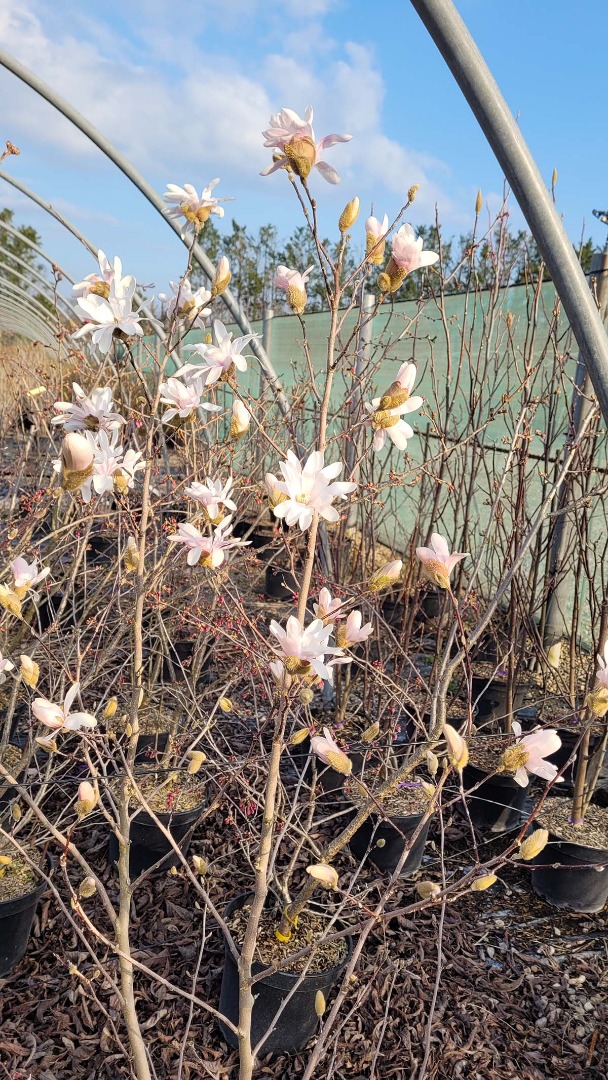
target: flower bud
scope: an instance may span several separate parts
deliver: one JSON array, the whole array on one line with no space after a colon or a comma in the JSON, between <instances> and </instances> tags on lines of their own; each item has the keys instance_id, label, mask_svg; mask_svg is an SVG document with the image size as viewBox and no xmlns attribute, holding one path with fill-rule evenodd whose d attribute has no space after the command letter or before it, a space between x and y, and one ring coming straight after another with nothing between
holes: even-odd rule
<instances>
[{"instance_id":1,"label":"flower bud","mask_svg":"<svg viewBox=\"0 0 608 1080\"><path fill-rule=\"evenodd\" d=\"M16 822L20 821L23 815L21 808L18 802L12 804L11 813L12 821Z\"/></svg>"},{"instance_id":2,"label":"flower bud","mask_svg":"<svg viewBox=\"0 0 608 1080\"><path fill-rule=\"evenodd\" d=\"M225 697L221 697L219 700L218 705L221 711L225 713L230 713L233 709L233 703L229 698Z\"/></svg>"},{"instance_id":3,"label":"flower bud","mask_svg":"<svg viewBox=\"0 0 608 1080\"><path fill-rule=\"evenodd\" d=\"M376 721L361 733L361 741L367 744L372 742L378 735L380 731L380 725L378 721Z\"/></svg>"},{"instance_id":4,"label":"flower bud","mask_svg":"<svg viewBox=\"0 0 608 1080\"><path fill-rule=\"evenodd\" d=\"M304 727L304 728L299 729L292 734L289 739L289 746L295 746L300 745L309 736L309 732L308 728Z\"/></svg>"},{"instance_id":5,"label":"flower bud","mask_svg":"<svg viewBox=\"0 0 608 1080\"><path fill-rule=\"evenodd\" d=\"M496 875L491 873L483 875L473 881L471 885L471 891L484 891L493 885L498 879Z\"/></svg>"},{"instance_id":6,"label":"flower bud","mask_svg":"<svg viewBox=\"0 0 608 1080\"><path fill-rule=\"evenodd\" d=\"M136 572L139 568L139 552L137 544L133 536L129 536L126 547L123 552L123 563L126 573Z\"/></svg>"},{"instance_id":7,"label":"flower bud","mask_svg":"<svg viewBox=\"0 0 608 1080\"><path fill-rule=\"evenodd\" d=\"M268 494L269 501L271 509L283 502L289 497L278 489L278 484L279 482L274 474L266 472L264 481Z\"/></svg>"},{"instance_id":8,"label":"flower bud","mask_svg":"<svg viewBox=\"0 0 608 1080\"><path fill-rule=\"evenodd\" d=\"M386 564L379 569L373 572L370 578L368 587L371 592L376 592L388 587L393 584L399 579L402 569L403 564L401 560L395 560Z\"/></svg>"},{"instance_id":9,"label":"flower bud","mask_svg":"<svg viewBox=\"0 0 608 1080\"><path fill-rule=\"evenodd\" d=\"M549 666L555 670L559 670L561 658L562 642L560 641L555 643L548 649L547 656L547 662Z\"/></svg>"},{"instance_id":10,"label":"flower bud","mask_svg":"<svg viewBox=\"0 0 608 1080\"><path fill-rule=\"evenodd\" d=\"M441 890L441 886L438 884L429 880L424 880L417 883L415 887L417 894L423 899L427 899L432 898L440 894Z\"/></svg>"},{"instance_id":11,"label":"flower bud","mask_svg":"<svg viewBox=\"0 0 608 1080\"><path fill-rule=\"evenodd\" d=\"M439 760L433 751L429 750L426 753L426 759L427 769L431 777L435 777L437 773L439 766Z\"/></svg>"},{"instance_id":12,"label":"flower bud","mask_svg":"<svg viewBox=\"0 0 608 1080\"><path fill-rule=\"evenodd\" d=\"M66 491L76 491L92 473L94 454L92 447L85 437L76 432L70 432L64 436L61 448L61 488Z\"/></svg>"},{"instance_id":13,"label":"flower bud","mask_svg":"<svg viewBox=\"0 0 608 1080\"><path fill-rule=\"evenodd\" d=\"M78 894L80 898L87 899L93 896L97 890L97 886L94 877L90 876L86 876L80 883L78 889Z\"/></svg>"},{"instance_id":14,"label":"flower bud","mask_svg":"<svg viewBox=\"0 0 608 1080\"><path fill-rule=\"evenodd\" d=\"M284 154L288 161L290 169L304 180L308 177L316 160L316 147L314 141L308 136L295 136L284 146Z\"/></svg>"},{"instance_id":15,"label":"flower bud","mask_svg":"<svg viewBox=\"0 0 608 1080\"><path fill-rule=\"evenodd\" d=\"M76 804L76 811L79 819L83 818L93 811L97 802L97 796L94 786L88 781L84 781L80 783L78 790L78 796Z\"/></svg>"},{"instance_id":16,"label":"flower bud","mask_svg":"<svg viewBox=\"0 0 608 1080\"><path fill-rule=\"evenodd\" d=\"M321 1018L326 1010L326 1000L322 991L318 990L315 996L315 1000L314 1004L317 1017Z\"/></svg>"},{"instance_id":17,"label":"flower bud","mask_svg":"<svg viewBox=\"0 0 608 1080\"><path fill-rule=\"evenodd\" d=\"M552 174L552 178L551 183L552 190L554 190L556 186L558 177L558 172L557 168L554 167Z\"/></svg>"},{"instance_id":18,"label":"flower bud","mask_svg":"<svg viewBox=\"0 0 608 1080\"><path fill-rule=\"evenodd\" d=\"M608 688L598 684L585 698L585 706L593 718L603 718L608 711Z\"/></svg>"},{"instance_id":19,"label":"flower bud","mask_svg":"<svg viewBox=\"0 0 608 1080\"><path fill-rule=\"evenodd\" d=\"M294 284L290 284L286 293L287 300L291 309L294 314L299 315L303 314L307 303L307 294L305 290Z\"/></svg>"},{"instance_id":20,"label":"flower bud","mask_svg":"<svg viewBox=\"0 0 608 1080\"><path fill-rule=\"evenodd\" d=\"M303 687L299 692L298 696L301 703L306 706L311 704L314 699L314 692L308 687Z\"/></svg>"},{"instance_id":21,"label":"flower bud","mask_svg":"<svg viewBox=\"0 0 608 1080\"><path fill-rule=\"evenodd\" d=\"M307 866L306 871L312 878L327 888L332 889L337 889L338 885L338 874L334 867L322 863Z\"/></svg>"},{"instance_id":22,"label":"flower bud","mask_svg":"<svg viewBox=\"0 0 608 1080\"><path fill-rule=\"evenodd\" d=\"M415 184L410 187L407 194L407 199L409 205L415 200L417 193L420 188L420 184Z\"/></svg>"},{"instance_id":23,"label":"flower bud","mask_svg":"<svg viewBox=\"0 0 608 1080\"><path fill-rule=\"evenodd\" d=\"M196 873L202 876L208 873L209 868L206 861L203 857L196 855L192 855L192 862Z\"/></svg>"},{"instance_id":24,"label":"flower bud","mask_svg":"<svg viewBox=\"0 0 608 1080\"><path fill-rule=\"evenodd\" d=\"M342 234L347 232L357 220L359 213L359 201L358 197L355 197L346 205L339 219L339 229Z\"/></svg>"},{"instance_id":25,"label":"flower bud","mask_svg":"<svg viewBox=\"0 0 608 1080\"><path fill-rule=\"evenodd\" d=\"M199 771L202 765L207 760L207 755L201 751L194 750L188 752L189 763L188 768L188 774L193 775Z\"/></svg>"},{"instance_id":26,"label":"flower bud","mask_svg":"<svg viewBox=\"0 0 608 1080\"><path fill-rule=\"evenodd\" d=\"M380 291L386 293L394 293L400 288L407 275L408 271L406 267L398 267L391 255L385 270L385 271L379 274L377 282Z\"/></svg>"},{"instance_id":27,"label":"flower bud","mask_svg":"<svg viewBox=\"0 0 608 1080\"><path fill-rule=\"evenodd\" d=\"M436 789L435 785L425 781L420 781L420 787L424 795L430 800L434 797L436 793Z\"/></svg>"},{"instance_id":28,"label":"flower bud","mask_svg":"<svg viewBox=\"0 0 608 1080\"><path fill-rule=\"evenodd\" d=\"M450 724L443 724L443 730L444 736L447 744L448 758L453 767L460 771L467 765L469 758L468 748L466 742L456 730Z\"/></svg>"},{"instance_id":29,"label":"flower bud","mask_svg":"<svg viewBox=\"0 0 608 1080\"><path fill-rule=\"evenodd\" d=\"M548 842L549 836L549 831L543 828L539 828L535 830L526 838L521 842L519 852L520 857L525 861L533 859L544 849Z\"/></svg>"},{"instance_id":30,"label":"flower bud","mask_svg":"<svg viewBox=\"0 0 608 1080\"><path fill-rule=\"evenodd\" d=\"M229 284L232 276L229 266L229 262L226 256L222 256L219 260L211 290L211 298L214 299L225 291Z\"/></svg>"},{"instance_id":31,"label":"flower bud","mask_svg":"<svg viewBox=\"0 0 608 1080\"><path fill-rule=\"evenodd\" d=\"M21 601L17 595L10 589L4 585L0 585L0 605L10 613L19 618L21 617L22 611Z\"/></svg>"},{"instance_id":32,"label":"flower bud","mask_svg":"<svg viewBox=\"0 0 608 1080\"><path fill-rule=\"evenodd\" d=\"M113 695L107 702L105 707L103 711L103 717L105 720L109 720L113 718L117 711L118 705L118 699Z\"/></svg>"},{"instance_id":33,"label":"flower bud","mask_svg":"<svg viewBox=\"0 0 608 1080\"><path fill-rule=\"evenodd\" d=\"M39 676L39 665L28 656L24 654L20 654L21 668L21 677L26 684L32 688L35 688L37 684Z\"/></svg>"},{"instance_id":34,"label":"flower bud","mask_svg":"<svg viewBox=\"0 0 608 1080\"><path fill-rule=\"evenodd\" d=\"M250 425L250 414L241 400L235 399L233 403L231 427L230 428L230 438L235 439L239 439L246 434Z\"/></svg>"},{"instance_id":35,"label":"flower bud","mask_svg":"<svg viewBox=\"0 0 608 1080\"><path fill-rule=\"evenodd\" d=\"M481 190L478 190L475 206L475 213L478 217L483 207L483 199Z\"/></svg>"},{"instance_id":36,"label":"flower bud","mask_svg":"<svg viewBox=\"0 0 608 1080\"><path fill-rule=\"evenodd\" d=\"M122 495L126 494L129 489L129 478L121 469L117 469L114 473L113 477L114 481L114 489L117 494Z\"/></svg>"}]
</instances>

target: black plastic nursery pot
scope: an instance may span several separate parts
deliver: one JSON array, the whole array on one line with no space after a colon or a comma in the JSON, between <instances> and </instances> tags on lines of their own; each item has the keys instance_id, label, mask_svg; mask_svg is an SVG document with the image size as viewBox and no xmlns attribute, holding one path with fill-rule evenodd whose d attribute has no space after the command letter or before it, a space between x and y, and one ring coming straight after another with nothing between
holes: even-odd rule
<instances>
[{"instance_id":1,"label":"black plastic nursery pot","mask_svg":"<svg viewBox=\"0 0 608 1080\"><path fill-rule=\"evenodd\" d=\"M0 978L6 976L22 958L26 951L38 903L47 887L47 883L43 880L30 891L18 897L0 902ZM47 873L52 871L52 857L47 853Z\"/></svg>"},{"instance_id":2,"label":"black plastic nursery pot","mask_svg":"<svg viewBox=\"0 0 608 1080\"><path fill-rule=\"evenodd\" d=\"M110 533L106 534L102 532L91 535L88 540L87 561L89 565L100 566L107 566L115 563L118 557L118 537Z\"/></svg>"},{"instance_id":3,"label":"black plastic nursery pot","mask_svg":"<svg viewBox=\"0 0 608 1080\"><path fill-rule=\"evenodd\" d=\"M196 641L177 641L170 644L168 655L163 658L160 680L163 684L169 684L176 681L183 682L185 677L189 678L194 662L194 656L197 645ZM213 661L213 642L209 641L206 647L205 654L197 676L198 679L210 671Z\"/></svg>"},{"instance_id":4,"label":"black plastic nursery pot","mask_svg":"<svg viewBox=\"0 0 608 1080\"><path fill-rule=\"evenodd\" d=\"M292 601L294 597L299 591L299 584L295 575L289 570L278 567L270 563L266 568L264 592L267 599L274 599L282 601Z\"/></svg>"},{"instance_id":5,"label":"black plastic nursery pot","mask_svg":"<svg viewBox=\"0 0 608 1080\"><path fill-rule=\"evenodd\" d=\"M511 775L490 775L470 763L463 771L463 784L465 792L479 784L480 786L470 795L466 796L468 810L473 825L481 831L499 833L511 830L522 825L527 816L524 809L528 793L528 786L520 786ZM463 816L465 812L460 800L456 805Z\"/></svg>"},{"instance_id":6,"label":"black plastic nursery pot","mask_svg":"<svg viewBox=\"0 0 608 1080\"><path fill-rule=\"evenodd\" d=\"M314 1034L319 1022L315 1009L315 999L319 990L327 997L340 978L352 954L352 938L346 937L346 955L338 965L325 971L303 975L282 971L274 973L256 983L253 988L254 1002L252 1013L251 1040L253 1047L270 1031L260 1050L261 1057L267 1054L294 1054L301 1050ZM239 1003L239 979L237 965L225 942L225 959L219 1005L219 1010L232 1024L238 1025ZM251 898L251 893L236 898L227 905L224 914L225 921ZM220 1020L219 1025L226 1042L233 1048L238 1048L237 1035ZM257 975L269 965L254 961L252 972ZM273 1026L274 1017L290 994L289 1000ZM335 929L341 930L343 926L337 925Z\"/></svg>"},{"instance_id":7,"label":"black plastic nursery pot","mask_svg":"<svg viewBox=\"0 0 608 1080\"><path fill-rule=\"evenodd\" d=\"M179 857L152 817L144 811L140 811L131 821L130 838L129 871L131 881L158 863L155 872L165 872L172 867L180 864ZM184 856L188 852L191 840L191 833L203 811L203 803L190 810L179 812L157 812L156 817L168 830ZM116 835L111 833L109 839L109 860L114 863L118 861L119 847Z\"/></svg>"},{"instance_id":8,"label":"black plastic nursery pot","mask_svg":"<svg viewBox=\"0 0 608 1080\"><path fill-rule=\"evenodd\" d=\"M405 816L392 816L387 820L381 819L376 815L371 815L354 834L349 843L351 853L360 861L364 860L372 863L378 870L392 872L396 869L404 851L423 819L421 813ZM401 875L411 875L417 871L421 863L430 826L430 817L424 824L412 845L401 869Z\"/></svg>"},{"instance_id":9,"label":"black plastic nursery pot","mask_svg":"<svg viewBox=\"0 0 608 1080\"><path fill-rule=\"evenodd\" d=\"M382 617L391 628L399 630L405 622L405 604L403 598L399 597L387 596L382 603Z\"/></svg>"},{"instance_id":10,"label":"black plastic nursery pot","mask_svg":"<svg viewBox=\"0 0 608 1080\"><path fill-rule=\"evenodd\" d=\"M574 780L574 774L580 750L578 745L581 741L584 731L584 724L578 729L556 727L561 741L561 746L552 754L547 757L547 761L554 763L560 772L566 765L572 757L572 762L564 771L562 775L566 782L572 784ZM591 733L589 741L589 756L593 755L594 751L598 748L601 736Z\"/></svg>"},{"instance_id":11,"label":"black plastic nursery pot","mask_svg":"<svg viewBox=\"0 0 608 1080\"><path fill-rule=\"evenodd\" d=\"M485 720L494 717L498 719L506 716L508 711L507 694L507 684L505 679L489 679L478 675L473 670L472 675L472 699L476 706L478 719ZM512 696L512 712L514 713L524 705L526 689L523 685L514 685Z\"/></svg>"},{"instance_id":12,"label":"black plastic nursery pot","mask_svg":"<svg viewBox=\"0 0 608 1080\"><path fill-rule=\"evenodd\" d=\"M344 773L340 773L332 767L325 764L318 758L316 762L317 776L317 789L326 794L333 794L341 792L347 777ZM299 773L304 772L304 780L311 785L313 775L312 758L309 758L310 752L310 737L308 737L295 747L290 748L290 754L293 764ZM361 777L365 759L365 755L357 751L349 751L348 755L352 763L352 777Z\"/></svg>"},{"instance_id":13,"label":"black plastic nursery pot","mask_svg":"<svg viewBox=\"0 0 608 1080\"><path fill-rule=\"evenodd\" d=\"M553 906L581 913L595 913L602 910L608 900L608 849L591 848L584 845L564 841L550 832L548 844L530 864L532 871L532 884L534 892Z\"/></svg>"},{"instance_id":14,"label":"black plastic nursery pot","mask_svg":"<svg viewBox=\"0 0 608 1080\"><path fill-rule=\"evenodd\" d=\"M139 734L137 741L135 760L137 763L144 762L150 762L156 760L167 748L169 740L169 733L160 731L158 732Z\"/></svg>"},{"instance_id":15,"label":"black plastic nursery pot","mask_svg":"<svg viewBox=\"0 0 608 1080\"><path fill-rule=\"evenodd\" d=\"M443 611L446 611L445 593L434 589L429 589L420 598L418 604L417 620L422 621L426 620L433 621L438 619Z\"/></svg>"},{"instance_id":16,"label":"black plastic nursery pot","mask_svg":"<svg viewBox=\"0 0 608 1080\"><path fill-rule=\"evenodd\" d=\"M240 539L245 538L250 544L251 549L256 550L257 558L263 561L269 561L275 553L270 548L276 538L274 526L269 523L246 521L235 522L233 533L234 537Z\"/></svg>"}]
</instances>

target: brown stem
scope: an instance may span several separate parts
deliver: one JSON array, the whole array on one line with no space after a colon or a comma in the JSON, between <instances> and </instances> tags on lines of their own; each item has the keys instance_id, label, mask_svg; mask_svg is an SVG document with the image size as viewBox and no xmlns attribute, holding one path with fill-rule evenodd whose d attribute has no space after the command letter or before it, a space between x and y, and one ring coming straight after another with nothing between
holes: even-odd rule
<instances>
[{"instance_id":1,"label":"brown stem","mask_svg":"<svg viewBox=\"0 0 608 1080\"><path fill-rule=\"evenodd\" d=\"M254 999L252 991L252 967L260 920L268 892L267 873L274 829L276 798L279 779L279 767L287 714L286 700L277 717L269 763L264 802L264 811L259 848L255 864L255 883L253 900L239 959L239 1019L238 1032L239 1054L239 1080L251 1080L254 1064L251 1042L251 1022Z\"/></svg>"},{"instance_id":2,"label":"brown stem","mask_svg":"<svg viewBox=\"0 0 608 1080\"><path fill-rule=\"evenodd\" d=\"M584 798L589 757L589 749L592 718L587 711L586 715L587 727L579 745L575 777L572 810L572 820L574 825L582 826L586 807Z\"/></svg>"}]
</instances>

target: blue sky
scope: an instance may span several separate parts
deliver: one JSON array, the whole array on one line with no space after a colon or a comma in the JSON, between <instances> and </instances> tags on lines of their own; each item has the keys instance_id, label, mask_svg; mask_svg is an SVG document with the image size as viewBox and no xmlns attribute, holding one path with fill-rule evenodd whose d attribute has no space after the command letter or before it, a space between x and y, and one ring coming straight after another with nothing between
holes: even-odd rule
<instances>
[{"instance_id":1,"label":"blue sky","mask_svg":"<svg viewBox=\"0 0 608 1080\"><path fill-rule=\"evenodd\" d=\"M166 182L191 182L200 189L214 176L222 177L216 194L236 196L219 227L229 229L231 216L253 229L272 220L284 237L301 221L284 173L260 178L259 171L270 161L260 134L272 112L287 104L301 113L313 104L317 138L331 131L353 133L352 143L333 147L326 156L343 176L336 189L314 173L323 231L331 234L344 203L357 194L364 210L395 215L412 183L422 186L409 220L416 224L433 220L436 206L448 234L464 232L470 225L478 187L491 211L499 207L503 179L481 132L430 38L407 0L387 0L375 5L363 0L180 0L133 0L85 6L65 0L1 0L0 45L63 94L124 152L162 194ZM592 218L591 208L608 209L608 141L605 128L606 0L589 0L575 8L564 0L459 0L458 6L515 114L548 185L554 167L558 169L557 202L571 238L577 241L583 228L603 245L605 229ZM57 207L110 256L120 253L125 269L159 292L183 270L181 243L122 175L54 110L0 68L1 141L9 137L22 151L3 166ZM93 269L86 251L50 219L2 181L0 205L14 207L18 220L36 225L50 253L77 278ZM514 200L511 204L513 226L524 224Z\"/></svg>"}]
</instances>

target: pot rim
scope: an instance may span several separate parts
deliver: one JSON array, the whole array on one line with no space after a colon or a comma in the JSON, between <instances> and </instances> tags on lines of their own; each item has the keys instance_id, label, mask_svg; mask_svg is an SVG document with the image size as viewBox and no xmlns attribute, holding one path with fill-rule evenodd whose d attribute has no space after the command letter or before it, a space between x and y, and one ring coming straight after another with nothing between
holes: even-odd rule
<instances>
[{"instance_id":1,"label":"pot rim","mask_svg":"<svg viewBox=\"0 0 608 1080\"><path fill-rule=\"evenodd\" d=\"M301 985L294 993L306 992L306 981L321 978L327 979L336 972L336 979L352 957L354 947L352 934L342 937L346 944L346 953L343 959L332 967L321 971L302 973L291 972L285 969L270 971L269 975L259 982L265 985L280 989L285 989L281 979L289 982L300 981ZM223 911L224 920L233 912L244 906L247 900L255 894L251 891L239 894L226 904ZM256 975L272 966L255 959L252 965L252 973ZM335 925L341 930L346 928L340 919Z\"/></svg>"}]
</instances>

